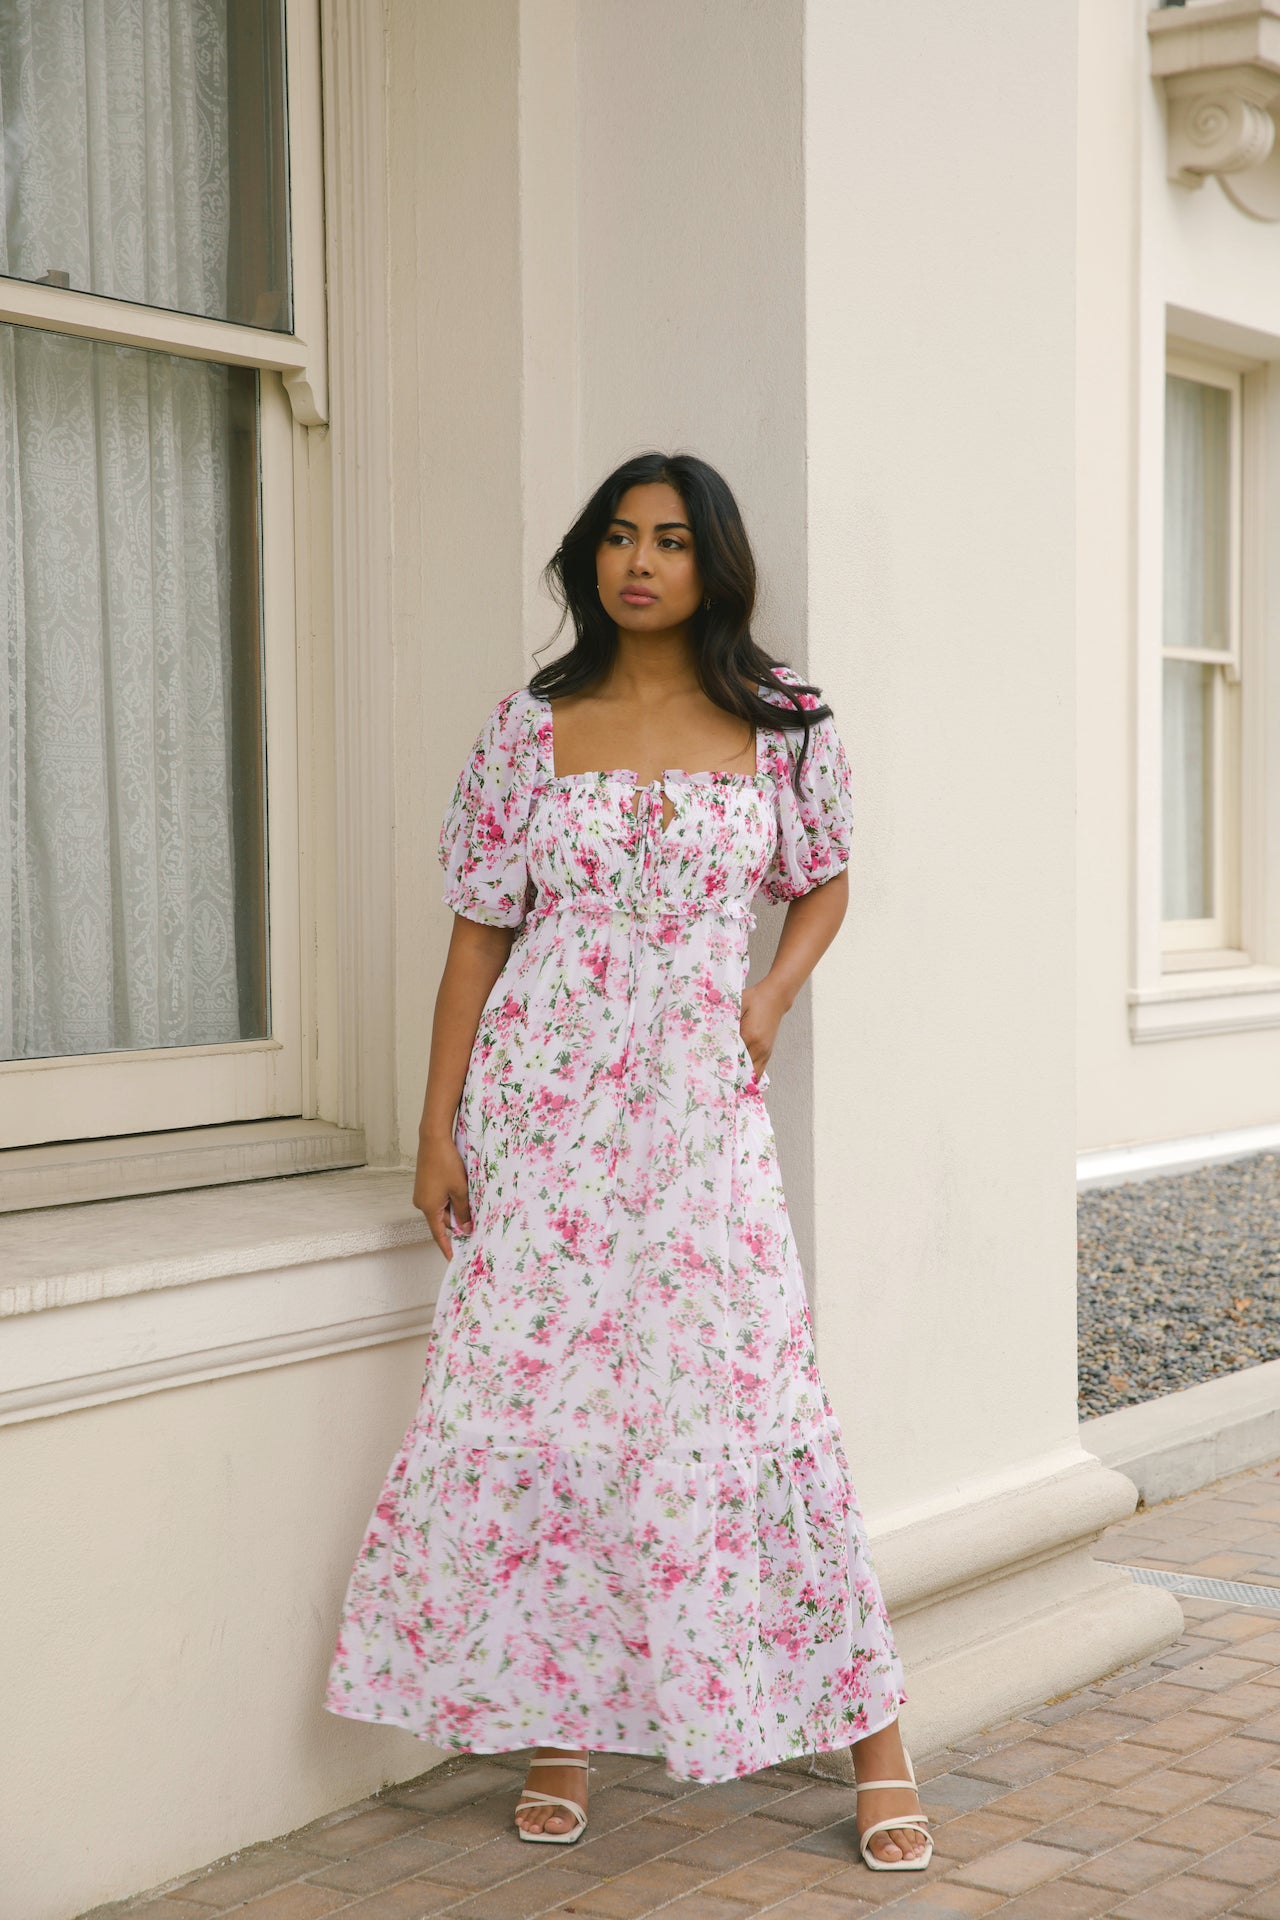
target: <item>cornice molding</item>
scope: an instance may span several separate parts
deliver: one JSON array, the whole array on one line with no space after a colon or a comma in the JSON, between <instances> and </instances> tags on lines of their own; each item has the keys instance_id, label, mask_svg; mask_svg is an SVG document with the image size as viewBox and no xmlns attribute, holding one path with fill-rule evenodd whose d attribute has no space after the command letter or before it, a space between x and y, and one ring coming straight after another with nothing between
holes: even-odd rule
<instances>
[{"instance_id":1,"label":"cornice molding","mask_svg":"<svg viewBox=\"0 0 1280 1920\"><path fill-rule=\"evenodd\" d=\"M1168 173L1171 180L1194 190L1212 174L1235 205L1253 218L1273 223L1280 217L1280 0L1193 0L1191 5L1154 9L1147 21L1153 75L1163 83L1168 109Z\"/></svg>"}]
</instances>

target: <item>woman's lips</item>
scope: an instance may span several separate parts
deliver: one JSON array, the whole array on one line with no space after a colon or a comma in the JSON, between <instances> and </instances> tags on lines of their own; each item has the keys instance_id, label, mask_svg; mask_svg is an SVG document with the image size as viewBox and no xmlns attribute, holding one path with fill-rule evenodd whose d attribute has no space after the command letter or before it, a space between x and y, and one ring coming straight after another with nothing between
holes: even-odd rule
<instances>
[{"instance_id":1,"label":"woman's lips","mask_svg":"<svg viewBox=\"0 0 1280 1920\"><path fill-rule=\"evenodd\" d=\"M640 605L649 604L655 601L657 596L639 589L635 590L622 590L621 597L629 603Z\"/></svg>"}]
</instances>

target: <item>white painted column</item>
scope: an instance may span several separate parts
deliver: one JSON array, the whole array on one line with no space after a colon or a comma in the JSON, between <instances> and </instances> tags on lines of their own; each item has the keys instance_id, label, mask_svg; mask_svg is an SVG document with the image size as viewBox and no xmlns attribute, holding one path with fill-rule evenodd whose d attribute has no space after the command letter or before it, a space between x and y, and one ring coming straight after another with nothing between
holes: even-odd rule
<instances>
[{"instance_id":1,"label":"white painted column","mask_svg":"<svg viewBox=\"0 0 1280 1920\"><path fill-rule=\"evenodd\" d=\"M854 768L857 823L849 918L813 980L816 1307L821 1361L838 1406L908 1674L905 1719L920 1750L1094 1677L1174 1637L1177 1605L1092 1560L1089 1540L1134 1505L1134 1488L1079 1449L1075 1403L1074 1056L1074 761L1076 9L994 0L981 13L934 3L908 9L810 0L806 15L805 88L809 670L833 703Z\"/></svg>"}]
</instances>

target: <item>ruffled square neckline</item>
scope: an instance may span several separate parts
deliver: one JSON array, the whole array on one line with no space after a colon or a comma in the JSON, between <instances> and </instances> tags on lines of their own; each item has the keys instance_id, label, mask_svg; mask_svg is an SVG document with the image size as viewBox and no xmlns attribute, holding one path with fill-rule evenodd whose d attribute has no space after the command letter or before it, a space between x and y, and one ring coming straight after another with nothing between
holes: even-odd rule
<instances>
[{"instance_id":1,"label":"ruffled square neckline","mask_svg":"<svg viewBox=\"0 0 1280 1920\"><path fill-rule=\"evenodd\" d=\"M637 772L629 767L557 774L554 769L554 717L549 696L533 693L525 687L524 692L537 711L537 734L541 779L548 785L564 786L582 782L593 782L635 788L641 786ZM776 777L774 768L760 763L772 755L771 741L778 730L758 726L755 730L756 772L748 773L714 769L690 771L682 768L666 768L652 782L644 783L646 790L663 786L668 781L689 784L701 782L758 785L772 783ZM757 691L764 693L763 683L757 683Z\"/></svg>"}]
</instances>

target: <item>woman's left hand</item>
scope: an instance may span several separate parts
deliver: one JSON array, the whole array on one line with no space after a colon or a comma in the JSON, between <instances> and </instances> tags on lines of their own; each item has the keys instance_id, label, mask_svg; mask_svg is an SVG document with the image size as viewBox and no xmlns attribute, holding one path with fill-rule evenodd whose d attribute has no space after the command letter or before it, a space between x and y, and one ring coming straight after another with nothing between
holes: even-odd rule
<instances>
[{"instance_id":1,"label":"woman's left hand","mask_svg":"<svg viewBox=\"0 0 1280 1920\"><path fill-rule=\"evenodd\" d=\"M741 999L740 1034L750 1054L755 1078L758 1082L774 1049L782 1017L789 1005L778 989L772 986L767 976L754 984L744 988Z\"/></svg>"}]
</instances>

